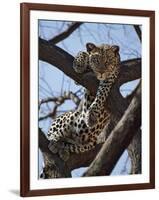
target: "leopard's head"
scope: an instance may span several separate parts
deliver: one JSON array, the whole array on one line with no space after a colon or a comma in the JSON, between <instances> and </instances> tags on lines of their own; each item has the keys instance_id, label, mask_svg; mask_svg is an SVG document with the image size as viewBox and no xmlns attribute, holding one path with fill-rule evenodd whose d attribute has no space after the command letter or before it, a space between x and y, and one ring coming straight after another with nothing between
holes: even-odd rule
<instances>
[{"instance_id":1,"label":"leopard's head","mask_svg":"<svg viewBox=\"0 0 159 200\"><path fill-rule=\"evenodd\" d=\"M98 46L92 43L87 43L86 45L87 51L89 54L89 63L91 68L95 74L98 80L106 80L113 72L117 74L118 68L120 62L119 47L120 46L112 45L106 45L106 44Z\"/></svg>"}]
</instances>

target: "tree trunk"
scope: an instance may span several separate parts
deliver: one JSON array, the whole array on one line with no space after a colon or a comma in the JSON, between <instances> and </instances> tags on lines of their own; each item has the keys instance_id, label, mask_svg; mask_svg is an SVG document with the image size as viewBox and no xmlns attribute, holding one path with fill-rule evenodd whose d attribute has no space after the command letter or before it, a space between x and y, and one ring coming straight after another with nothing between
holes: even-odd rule
<instances>
[{"instance_id":1,"label":"tree trunk","mask_svg":"<svg viewBox=\"0 0 159 200\"><path fill-rule=\"evenodd\" d=\"M135 135L133 139L128 148L128 153L130 157L131 161L131 169L130 174L140 174L142 173L141 162L142 161L141 158L142 160L141 154L142 156L141 147L141 130L138 130L138 131Z\"/></svg>"}]
</instances>

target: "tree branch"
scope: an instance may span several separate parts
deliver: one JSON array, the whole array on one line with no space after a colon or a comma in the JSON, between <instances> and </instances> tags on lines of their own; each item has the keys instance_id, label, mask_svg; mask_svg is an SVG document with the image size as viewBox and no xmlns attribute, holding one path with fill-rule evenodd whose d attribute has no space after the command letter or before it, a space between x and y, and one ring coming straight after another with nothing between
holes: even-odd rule
<instances>
[{"instance_id":1,"label":"tree branch","mask_svg":"<svg viewBox=\"0 0 159 200\"><path fill-rule=\"evenodd\" d=\"M76 29L80 27L81 24L84 24L81 22L74 22L69 26L68 27L65 31L64 31L58 35L48 41L51 42L49 43L56 44L60 42L66 38L73 33Z\"/></svg>"},{"instance_id":2,"label":"tree branch","mask_svg":"<svg viewBox=\"0 0 159 200\"><path fill-rule=\"evenodd\" d=\"M54 102L55 105L52 111L48 113L44 116L39 117L39 121L43 120L49 117L54 118L56 117L57 110L59 106L60 106L67 100L72 100L76 105L78 107L80 102L80 98L74 93L70 91L68 92L64 92L63 95L62 95L58 97L49 97L45 99L42 99L39 103L39 108L40 110L40 106L45 103Z\"/></svg>"},{"instance_id":3,"label":"tree branch","mask_svg":"<svg viewBox=\"0 0 159 200\"><path fill-rule=\"evenodd\" d=\"M65 100L71 100L78 106L80 102L80 98L74 93L70 91L68 92L64 92L63 95L62 95L58 97L49 97L45 99L42 99L39 103L39 109L41 105L45 103L52 102L57 103L55 104L60 104L64 103Z\"/></svg>"},{"instance_id":4,"label":"tree branch","mask_svg":"<svg viewBox=\"0 0 159 200\"><path fill-rule=\"evenodd\" d=\"M125 61L121 62L120 71L120 73L117 81L119 86L121 86L121 85L130 81L137 80L135 79L140 79L141 77L141 58L134 58L136 59L132 59Z\"/></svg>"},{"instance_id":5,"label":"tree branch","mask_svg":"<svg viewBox=\"0 0 159 200\"><path fill-rule=\"evenodd\" d=\"M117 162L120 157L126 148L127 148L135 134L137 132L141 125L141 85L140 85L137 90L135 95L130 104L124 115L121 119L108 138L105 143L102 147L99 153L83 176L96 176L100 175L100 171L105 168L106 173L104 174L108 175L110 174Z\"/></svg>"},{"instance_id":6,"label":"tree branch","mask_svg":"<svg viewBox=\"0 0 159 200\"><path fill-rule=\"evenodd\" d=\"M59 106L60 105L56 104L51 112L50 112L43 116L39 117L38 121L39 120L40 121L44 120L48 118L50 118L54 119L56 117L57 111L57 110Z\"/></svg>"},{"instance_id":7,"label":"tree branch","mask_svg":"<svg viewBox=\"0 0 159 200\"><path fill-rule=\"evenodd\" d=\"M142 37L141 30L139 26L140 25L133 25L134 28L137 34L140 41L141 43L142 41Z\"/></svg>"},{"instance_id":8,"label":"tree branch","mask_svg":"<svg viewBox=\"0 0 159 200\"><path fill-rule=\"evenodd\" d=\"M72 67L74 58L73 56L69 54L65 51L58 47L54 45L52 45L48 42L42 39L39 39L39 59L48 63L55 66L56 67L78 83L83 86L90 90L93 94L96 94L96 91L98 87L99 82L98 82L93 73L88 73L83 75L75 72ZM119 86L122 84L132 80L139 79L141 76L141 59L139 58L137 59L132 59L127 61L121 62L120 73L118 80L118 84Z\"/></svg>"}]
</instances>

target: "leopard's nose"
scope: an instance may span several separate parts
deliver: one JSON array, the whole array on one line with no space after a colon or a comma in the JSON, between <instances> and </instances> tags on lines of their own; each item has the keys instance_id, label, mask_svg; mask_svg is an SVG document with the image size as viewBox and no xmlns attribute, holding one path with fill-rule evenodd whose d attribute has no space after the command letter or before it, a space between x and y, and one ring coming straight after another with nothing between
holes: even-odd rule
<instances>
[{"instance_id":1,"label":"leopard's nose","mask_svg":"<svg viewBox=\"0 0 159 200\"><path fill-rule=\"evenodd\" d=\"M105 78L104 73L100 73L99 79L102 80L106 79Z\"/></svg>"}]
</instances>

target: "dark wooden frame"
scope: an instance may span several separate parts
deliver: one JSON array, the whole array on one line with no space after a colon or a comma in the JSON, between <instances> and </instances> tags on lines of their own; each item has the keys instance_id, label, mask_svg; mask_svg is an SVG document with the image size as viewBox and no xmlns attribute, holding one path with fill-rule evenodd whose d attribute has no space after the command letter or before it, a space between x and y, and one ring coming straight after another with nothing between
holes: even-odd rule
<instances>
[{"instance_id":1,"label":"dark wooden frame","mask_svg":"<svg viewBox=\"0 0 159 200\"><path fill-rule=\"evenodd\" d=\"M21 161L20 188L20 195L24 197L28 196L47 195L72 194L79 193L104 192L107 191L148 189L155 187L155 11L137 10L119 9L91 7L67 6L60 5L42 4L26 3L22 3L20 9L21 7L21 142L21 147L20 145L21 153L20 157ZM84 187L70 188L50 189L34 190L30 190L30 169L29 171L30 162L29 155L30 145L29 141L30 137L29 129L30 125L29 123L30 113L30 103L29 99L30 95L30 77L29 73L30 69L29 64L30 61L29 54L30 49L29 44L30 39L29 33L29 29L30 25L29 23L31 10L53 11L82 13L105 14L129 16L149 17L150 21L150 134L150 183L135 184L113 185L103 186Z\"/></svg>"}]
</instances>

